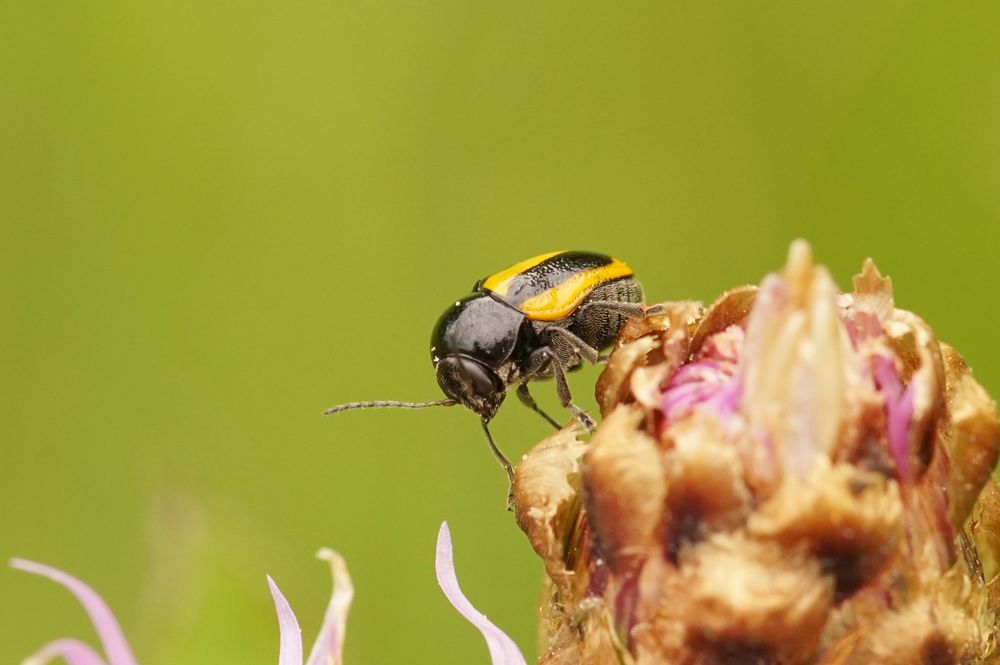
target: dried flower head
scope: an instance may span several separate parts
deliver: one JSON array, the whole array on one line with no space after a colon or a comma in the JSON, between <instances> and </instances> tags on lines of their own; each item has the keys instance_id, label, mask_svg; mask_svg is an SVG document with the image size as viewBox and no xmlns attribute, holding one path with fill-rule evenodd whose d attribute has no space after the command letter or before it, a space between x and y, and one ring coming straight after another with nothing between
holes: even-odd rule
<instances>
[{"instance_id":1,"label":"dried flower head","mask_svg":"<svg viewBox=\"0 0 1000 665\"><path fill-rule=\"evenodd\" d=\"M1000 538L1000 494L990 476L997 461L1000 427L993 404L956 351L938 341L932 329L914 314L895 308L891 284L868 259L849 293L841 293L804 241L792 244L784 270L766 277L760 287L734 288L707 308L692 302L664 303L657 314L627 323L595 390L604 420L587 445L572 428L548 438L527 455L514 477L518 520L548 575L540 612L543 649L539 664L783 664L974 663L998 660L996 635L1000 612L997 548Z\"/></svg>"}]
</instances>

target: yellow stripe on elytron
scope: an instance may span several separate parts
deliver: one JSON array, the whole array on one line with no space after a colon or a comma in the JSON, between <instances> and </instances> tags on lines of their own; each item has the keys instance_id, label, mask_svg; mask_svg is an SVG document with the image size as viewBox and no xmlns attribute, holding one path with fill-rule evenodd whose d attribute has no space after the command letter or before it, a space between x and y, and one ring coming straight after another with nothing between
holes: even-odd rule
<instances>
[{"instance_id":1,"label":"yellow stripe on elytron","mask_svg":"<svg viewBox=\"0 0 1000 665\"><path fill-rule=\"evenodd\" d=\"M556 255L564 253L564 250L540 255L527 259L487 277L482 284L482 288L486 289L495 293L500 296L506 296L510 284L513 279L527 270Z\"/></svg>"},{"instance_id":2,"label":"yellow stripe on elytron","mask_svg":"<svg viewBox=\"0 0 1000 665\"><path fill-rule=\"evenodd\" d=\"M611 263L591 269L578 272L562 283L521 303L519 309L531 320L550 321L565 318L584 300L594 288L613 279L630 276L634 274L628 266L615 258Z\"/></svg>"}]
</instances>

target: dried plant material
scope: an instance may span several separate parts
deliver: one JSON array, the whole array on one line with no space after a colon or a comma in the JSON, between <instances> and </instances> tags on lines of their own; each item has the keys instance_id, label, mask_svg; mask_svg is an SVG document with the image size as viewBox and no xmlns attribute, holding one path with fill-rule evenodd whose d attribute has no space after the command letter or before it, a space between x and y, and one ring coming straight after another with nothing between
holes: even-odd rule
<instances>
[{"instance_id":1,"label":"dried plant material","mask_svg":"<svg viewBox=\"0 0 1000 665\"><path fill-rule=\"evenodd\" d=\"M698 417L675 425L667 432L672 446L664 454L664 462L667 491L662 521L663 537L667 556L674 561L683 547L699 541L710 533L731 531L743 525L750 509L752 497L742 478L742 466L735 449L727 443L719 425L708 417Z\"/></svg>"},{"instance_id":2,"label":"dried plant material","mask_svg":"<svg viewBox=\"0 0 1000 665\"><path fill-rule=\"evenodd\" d=\"M981 634L976 621L967 609L939 597L926 597L899 610L888 610L866 629L850 657L843 661L846 665L868 665L874 663L881 665L955 665L982 662Z\"/></svg>"},{"instance_id":3,"label":"dried plant material","mask_svg":"<svg viewBox=\"0 0 1000 665\"><path fill-rule=\"evenodd\" d=\"M992 583L999 580L1000 570L1000 487L995 477L991 477L985 484L973 510L970 525L971 535L974 541L974 548L985 579ZM1000 583L995 587L1000 590Z\"/></svg>"},{"instance_id":4,"label":"dried plant material","mask_svg":"<svg viewBox=\"0 0 1000 665\"><path fill-rule=\"evenodd\" d=\"M753 513L748 524L749 532L758 538L775 541L790 549L804 548L811 552L836 579L838 594L842 596L855 591L879 571L893 551L900 535L902 506L898 484L877 474L861 471L850 465L818 464L806 478L786 480L780 490Z\"/></svg>"},{"instance_id":5,"label":"dried plant material","mask_svg":"<svg viewBox=\"0 0 1000 665\"><path fill-rule=\"evenodd\" d=\"M633 563L647 558L658 546L658 534L666 488L659 450L655 441L637 428L644 414L636 407L620 406L608 416L594 436L586 454L586 505L595 539L612 572L624 571Z\"/></svg>"},{"instance_id":6,"label":"dried plant material","mask_svg":"<svg viewBox=\"0 0 1000 665\"><path fill-rule=\"evenodd\" d=\"M545 648L540 662L645 665L882 665L888 663L996 663L1000 604L1000 491L989 477L1000 450L1000 427L993 404L956 352L939 342L926 322L895 305L891 280L867 259L850 292L841 293L804 242L793 243L784 269L765 278L759 288L738 286L704 309L691 302L664 303L654 315L627 323L598 383L597 394L605 418L586 450L582 484L563 483L558 504L571 505L567 491L586 497L573 524L539 531L537 523L520 522L551 573L540 614Z\"/></svg>"},{"instance_id":7,"label":"dried plant material","mask_svg":"<svg viewBox=\"0 0 1000 665\"><path fill-rule=\"evenodd\" d=\"M693 331L690 345L692 350L696 352L701 349L706 339L725 330L731 326L744 324L754 304L757 295L758 287L751 285L747 285L734 288L720 296L708 309Z\"/></svg>"},{"instance_id":8,"label":"dried plant material","mask_svg":"<svg viewBox=\"0 0 1000 665\"><path fill-rule=\"evenodd\" d=\"M902 423L900 418L890 419L889 425L890 447L899 449L906 448L908 460L907 464L912 470L903 469L905 480L919 477L929 465L934 449L934 423L943 415L944 403L944 370L940 346L933 332L925 322L910 312L896 310L886 329L899 369L899 380L908 382L902 397L909 402L905 407L908 422ZM898 458L902 456L902 452L894 449L894 455Z\"/></svg>"},{"instance_id":9,"label":"dried plant material","mask_svg":"<svg viewBox=\"0 0 1000 665\"><path fill-rule=\"evenodd\" d=\"M661 343L661 352L664 362L676 368L687 360L691 350L690 339L693 329L697 324L704 313L704 309L701 303L690 301L682 301L674 303L661 304L668 322L667 328L659 332Z\"/></svg>"},{"instance_id":10,"label":"dried plant material","mask_svg":"<svg viewBox=\"0 0 1000 665\"><path fill-rule=\"evenodd\" d=\"M543 599L540 608L540 625L543 629L540 638L542 648L537 665L601 665L618 662L619 647L613 642L613 634L608 625L609 615L602 601L596 598L578 608L568 607L560 602L558 594ZM548 595L555 592L547 586L543 591ZM569 616L568 611L575 611Z\"/></svg>"},{"instance_id":11,"label":"dried plant material","mask_svg":"<svg viewBox=\"0 0 1000 665\"><path fill-rule=\"evenodd\" d=\"M667 363L636 367L631 374L629 386L631 394L639 405L652 410L658 406L662 398L662 394L666 381L676 367Z\"/></svg>"},{"instance_id":12,"label":"dried plant material","mask_svg":"<svg viewBox=\"0 0 1000 665\"><path fill-rule=\"evenodd\" d=\"M858 646L861 636L860 632L853 632L828 647L817 665L846 665Z\"/></svg>"},{"instance_id":13,"label":"dried plant material","mask_svg":"<svg viewBox=\"0 0 1000 665\"><path fill-rule=\"evenodd\" d=\"M619 334L618 345L619 347L630 342L649 335L667 331L670 327L671 316L668 309L677 303L658 303L656 313L647 315L641 318L630 318L626 320Z\"/></svg>"},{"instance_id":14,"label":"dried plant material","mask_svg":"<svg viewBox=\"0 0 1000 665\"><path fill-rule=\"evenodd\" d=\"M571 531L575 527L580 506L579 490L582 472L581 461L586 446L578 439L579 427L574 424L552 435L535 446L516 468L513 487L517 523L527 535L534 550L544 560L547 574L557 583L565 584L572 571L566 567L566 551Z\"/></svg>"},{"instance_id":15,"label":"dried plant material","mask_svg":"<svg viewBox=\"0 0 1000 665\"><path fill-rule=\"evenodd\" d=\"M736 536L720 535L688 551L681 566L685 596L677 599L686 625L689 645L711 654L747 654L747 662L804 662L815 649L833 601L833 582L821 569L816 559L795 553L769 543L763 543ZM721 655L713 657L716 662L723 660Z\"/></svg>"},{"instance_id":16,"label":"dried plant material","mask_svg":"<svg viewBox=\"0 0 1000 665\"><path fill-rule=\"evenodd\" d=\"M989 478L997 463L1000 428L992 400L983 388L972 378L971 371L961 356L949 346L942 343L941 347L945 374L945 400L951 407L949 411L950 436L941 440L950 461L948 490L949 498L949 520L953 526L959 527L966 519L977 497L979 490Z\"/></svg>"},{"instance_id":17,"label":"dried plant material","mask_svg":"<svg viewBox=\"0 0 1000 665\"><path fill-rule=\"evenodd\" d=\"M597 381L595 389L595 396L604 417L627 396L630 389L629 377L638 368L643 367L646 357L651 351L659 346L659 340L652 336L646 336L626 343L619 348L611 355L604 370Z\"/></svg>"},{"instance_id":18,"label":"dried plant material","mask_svg":"<svg viewBox=\"0 0 1000 665\"><path fill-rule=\"evenodd\" d=\"M845 318L854 338L860 339L879 336L885 323L890 320L894 312L894 304L892 282L891 278L883 277L872 259L868 257L863 264L861 273L853 277L852 282L854 290L845 306L849 311Z\"/></svg>"},{"instance_id":19,"label":"dried plant material","mask_svg":"<svg viewBox=\"0 0 1000 665\"><path fill-rule=\"evenodd\" d=\"M620 402L638 401L649 409L654 409L658 401L657 393L662 392L663 384L673 370L686 361L690 349L689 342L690 330L703 311L702 304L691 301L659 304L660 311L643 319L629 319L621 331L616 348L596 385L595 393L602 415L606 415Z\"/></svg>"}]
</instances>

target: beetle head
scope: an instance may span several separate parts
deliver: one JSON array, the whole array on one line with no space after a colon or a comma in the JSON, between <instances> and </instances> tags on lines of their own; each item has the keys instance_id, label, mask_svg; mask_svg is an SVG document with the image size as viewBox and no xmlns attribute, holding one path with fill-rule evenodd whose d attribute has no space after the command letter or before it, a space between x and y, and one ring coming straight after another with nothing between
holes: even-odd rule
<instances>
[{"instance_id":1,"label":"beetle head","mask_svg":"<svg viewBox=\"0 0 1000 665\"><path fill-rule=\"evenodd\" d=\"M493 370L475 359L462 355L450 355L442 358L436 363L436 375L439 386L448 397L455 400L487 420L491 420L505 397L505 386Z\"/></svg>"}]
</instances>

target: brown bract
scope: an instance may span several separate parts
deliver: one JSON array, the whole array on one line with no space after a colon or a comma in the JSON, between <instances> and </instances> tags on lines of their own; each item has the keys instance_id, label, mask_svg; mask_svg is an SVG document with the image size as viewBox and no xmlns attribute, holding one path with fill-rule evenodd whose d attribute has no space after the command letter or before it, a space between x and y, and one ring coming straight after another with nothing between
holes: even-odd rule
<instances>
[{"instance_id":1,"label":"brown bract","mask_svg":"<svg viewBox=\"0 0 1000 665\"><path fill-rule=\"evenodd\" d=\"M557 433L534 448L519 465L514 483L518 523L543 562L547 578L539 607L542 663L736 665L954 664L996 662L1000 596L1000 490L989 477L997 462L1000 427L992 402L956 351L938 341L931 327L916 315L895 307L891 283L868 259L847 293L841 293L805 243L796 242L784 269L765 278L760 287L741 286L724 294L707 308L695 302L664 302L655 315L627 322L595 390L604 421L587 443L574 428Z\"/></svg>"}]
</instances>

